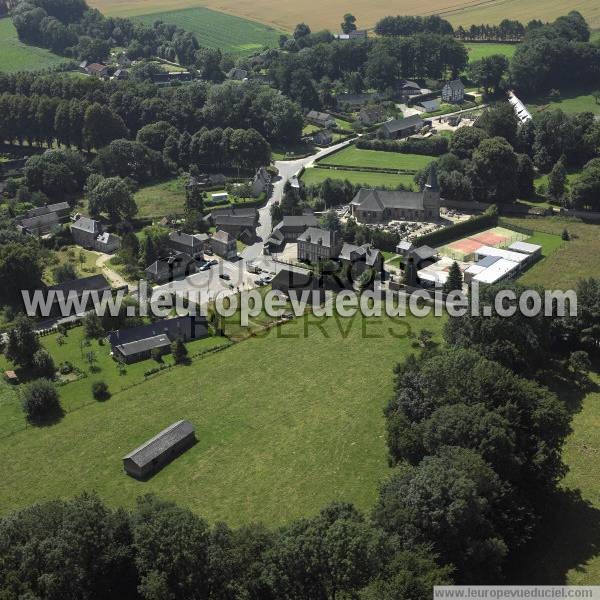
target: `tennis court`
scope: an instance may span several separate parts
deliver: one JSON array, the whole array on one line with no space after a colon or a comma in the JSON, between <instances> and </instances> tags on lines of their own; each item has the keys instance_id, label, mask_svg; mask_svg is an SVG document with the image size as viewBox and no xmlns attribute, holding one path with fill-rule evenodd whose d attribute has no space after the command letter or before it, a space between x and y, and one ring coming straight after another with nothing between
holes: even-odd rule
<instances>
[{"instance_id":1,"label":"tennis court","mask_svg":"<svg viewBox=\"0 0 600 600\"><path fill-rule=\"evenodd\" d=\"M509 229L501 227L497 227L463 238L439 248L439 253L445 256L458 260L464 260L471 255L480 247L485 245L499 248L506 247L515 242L527 239L527 235L519 233Z\"/></svg>"}]
</instances>

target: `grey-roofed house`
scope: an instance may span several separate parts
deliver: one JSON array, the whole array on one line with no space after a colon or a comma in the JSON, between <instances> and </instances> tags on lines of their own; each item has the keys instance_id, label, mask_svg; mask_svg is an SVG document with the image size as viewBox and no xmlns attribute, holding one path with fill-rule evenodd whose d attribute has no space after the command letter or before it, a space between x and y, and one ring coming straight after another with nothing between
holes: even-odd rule
<instances>
[{"instance_id":1,"label":"grey-roofed house","mask_svg":"<svg viewBox=\"0 0 600 600\"><path fill-rule=\"evenodd\" d=\"M87 74L93 76L97 77L104 78L108 76L108 67L101 63L90 63L92 64L87 64L84 70Z\"/></svg>"},{"instance_id":2,"label":"grey-roofed house","mask_svg":"<svg viewBox=\"0 0 600 600\"><path fill-rule=\"evenodd\" d=\"M419 103L416 108L421 109L425 112L434 112L439 110L441 106L441 102L440 99L433 99L431 100L424 100Z\"/></svg>"},{"instance_id":3,"label":"grey-roofed house","mask_svg":"<svg viewBox=\"0 0 600 600\"><path fill-rule=\"evenodd\" d=\"M186 253L193 257L203 253L209 239L207 235L199 234L194 235L179 231L173 231L169 233L167 248L172 251Z\"/></svg>"},{"instance_id":4,"label":"grey-roofed house","mask_svg":"<svg viewBox=\"0 0 600 600\"><path fill-rule=\"evenodd\" d=\"M413 81L409 80L404 80L400 82L399 88L402 96L412 96L421 94L421 86L417 83Z\"/></svg>"},{"instance_id":5,"label":"grey-roofed house","mask_svg":"<svg viewBox=\"0 0 600 600\"><path fill-rule=\"evenodd\" d=\"M284 248L286 243L285 239L281 231L275 229L270 235L264 245L264 253L268 255L281 252Z\"/></svg>"},{"instance_id":6,"label":"grey-roofed house","mask_svg":"<svg viewBox=\"0 0 600 600\"><path fill-rule=\"evenodd\" d=\"M448 82L443 86L442 91L442 101L450 103L461 103L464 101L465 93L465 87L460 79L456 79Z\"/></svg>"},{"instance_id":7,"label":"grey-roofed house","mask_svg":"<svg viewBox=\"0 0 600 600\"><path fill-rule=\"evenodd\" d=\"M104 276L100 274L73 280L50 286L45 289L45 296L48 297L52 296L53 301L50 314L54 315L69 316L77 313L78 306L71 305L71 311L70 315L62 314L59 297L78 299L83 299L87 295L87 300L81 307L82 311L87 310L93 300L92 294L98 294L98 299L101 299L102 294L112 290L111 286ZM39 315L47 317L48 315Z\"/></svg>"},{"instance_id":8,"label":"grey-roofed house","mask_svg":"<svg viewBox=\"0 0 600 600\"><path fill-rule=\"evenodd\" d=\"M335 118L331 114L313 110L312 110L307 113L306 118L309 122L315 125L326 128L334 128L336 124Z\"/></svg>"},{"instance_id":9,"label":"grey-roofed house","mask_svg":"<svg viewBox=\"0 0 600 600\"><path fill-rule=\"evenodd\" d=\"M81 216L75 222L71 224L71 233L75 243L87 249L91 249L106 253L110 253L120 248L120 238L113 234L104 231L101 223L97 220Z\"/></svg>"},{"instance_id":10,"label":"grey-roofed house","mask_svg":"<svg viewBox=\"0 0 600 600\"><path fill-rule=\"evenodd\" d=\"M127 474L137 479L143 480L154 474L196 443L194 426L187 420L180 420L166 428L137 448L123 457L123 468Z\"/></svg>"},{"instance_id":11,"label":"grey-roofed house","mask_svg":"<svg viewBox=\"0 0 600 600\"><path fill-rule=\"evenodd\" d=\"M407 255L414 247L413 243L409 241L405 240L402 240L397 244L396 249L396 253L403 256Z\"/></svg>"},{"instance_id":12,"label":"grey-roofed house","mask_svg":"<svg viewBox=\"0 0 600 600\"><path fill-rule=\"evenodd\" d=\"M159 259L145 269L146 276L151 282L159 283L167 281L171 281L177 278L186 277L197 272L198 265L193 257L184 252L177 252L169 256Z\"/></svg>"},{"instance_id":13,"label":"grey-roofed house","mask_svg":"<svg viewBox=\"0 0 600 600\"><path fill-rule=\"evenodd\" d=\"M237 256L237 245L235 236L230 235L227 231L219 230L210 238L210 245L213 252L219 256L228 260L235 259Z\"/></svg>"},{"instance_id":14,"label":"grey-roofed house","mask_svg":"<svg viewBox=\"0 0 600 600\"><path fill-rule=\"evenodd\" d=\"M208 324L206 318L202 316L185 315L157 321L152 323L110 332L107 337L113 355L116 359L129 364L150 358L152 350L158 348L169 350L172 343L178 341L186 342L195 339L201 339L209 336Z\"/></svg>"},{"instance_id":15,"label":"grey-roofed house","mask_svg":"<svg viewBox=\"0 0 600 600\"><path fill-rule=\"evenodd\" d=\"M331 132L327 130L319 131L312 135L312 139L314 144L318 146L326 146L330 145L333 141L333 136Z\"/></svg>"},{"instance_id":16,"label":"grey-roofed house","mask_svg":"<svg viewBox=\"0 0 600 600\"><path fill-rule=\"evenodd\" d=\"M406 137L416 134L426 125L419 115L413 115L402 119L394 119L383 124L378 131L385 139L394 139Z\"/></svg>"},{"instance_id":17,"label":"grey-roofed house","mask_svg":"<svg viewBox=\"0 0 600 600\"><path fill-rule=\"evenodd\" d=\"M422 192L400 191L392 191L361 188L351 203L352 216L362 223L386 223L392 220L419 221L434 221L440 218L440 193L435 170L432 168L427 184Z\"/></svg>"},{"instance_id":18,"label":"grey-roofed house","mask_svg":"<svg viewBox=\"0 0 600 600\"><path fill-rule=\"evenodd\" d=\"M384 95L377 93L361 93L357 94L349 93L344 93L336 96L336 104L338 108L343 108L346 106L353 108L359 107L374 101L381 100Z\"/></svg>"},{"instance_id":19,"label":"grey-roofed house","mask_svg":"<svg viewBox=\"0 0 600 600\"><path fill-rule=\"evenodd\" d=\"M271 176L268 170L264 167L260 167L257 171L255 175L251 184L252 192L254 197L258 197L262 194L268 194L270 190L271 184Z\"/></svg>"},{"instance_id":20,"label":"grey-roofed house","mask_svg":"<svg viewBox=\"0 0 600 600\"><path fill-rule=\"evenodd\" d=\"M310 227L298 237L297 258L301 261L305 261L313 263L337 258L341 248L341 243L336 232L314 227Z\"/></svg>"},{"instance_id":21,"label":"grey-roofed house","mask_svg":"<svg viewBox=\"0 0 600 600\"><path fill-rule=\"evenodd\" d=\"M247 244L253 243L256 238L256 222L253 216L235 215L219 215L213 219L217 230L226 232L235 239L238 239Z\"/></svg>"},{"instance_id":22,"label":"grey-roofed house","mask_svg":"<svg viewBox=\"0 0 600 600\"><path fill-rule=\"evenodd\" d=\"M339 255L340 262L344 265L350 266L354 275L359 276L369 268L377 273L382 273L383 269L383 255L379 250L374 248L369 244L364 244L361 246L346 243L345 242Z\"/></svg>"},{"instance_id":23,"label":"grey-roofed house","mask_svg":"<svg viewBox=\"0 0 600 600\"><path fill-rule=\"evenodd\" d=\"M430 261L436 258L438 253L437 250L426 245L423 245L410 251L409 255L413 257L418 268L423 262Z\"/></svg>"},{"instance_id":24,"label":"grey-roofed house","mask_svg":"<svg viewBox=\"0 0 600 600\"><path fill-rule=\"evenodd\" d=\"M299 236L310 227L318 227L318 220L314 214L305 214L303 215L285 215L280 222L275 226L274 231L282 232L285 242L296 242Z\"/></svg>"},{"instance_id":25,"label":"grey-roofed house","mask_svg":"<svg viewBox=\"0 0 600 600\"><path fill-rule=\"evenodd\" d=\"M45 235L50 233L54 227L58 226L67 221L71 208L67 202L61 202L34 208L29 210L15 218L15 223L18 231L27 235Z\"/></svg>"}]
</instances>

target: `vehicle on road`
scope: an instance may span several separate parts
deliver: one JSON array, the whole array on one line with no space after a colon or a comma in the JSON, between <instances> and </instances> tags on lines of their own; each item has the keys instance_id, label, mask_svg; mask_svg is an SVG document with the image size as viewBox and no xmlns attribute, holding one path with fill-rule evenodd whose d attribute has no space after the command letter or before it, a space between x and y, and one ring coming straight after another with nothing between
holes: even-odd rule
<instances>
[{"instance_id":1,"label":"vehicle on road","mask_svg":"<svg viewBox=\"0 0 600 600\"><path fill-rule=\"evenodd\" d=\"M222 273L218 276L222 279L227 281L231 279L230 275L226 273Z\"/></svg>"}]
</instances>

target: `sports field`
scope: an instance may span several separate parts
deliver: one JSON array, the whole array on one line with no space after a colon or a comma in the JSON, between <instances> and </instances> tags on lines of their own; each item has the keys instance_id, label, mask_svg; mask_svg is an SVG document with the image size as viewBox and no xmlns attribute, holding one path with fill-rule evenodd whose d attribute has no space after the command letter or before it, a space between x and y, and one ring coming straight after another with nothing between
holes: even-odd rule
<instances>
[{"instance_id":1,"label":"sports field","mask_svg":"<svg viewBox=\"0 0 600 600\"><path fill-rule=\"evenodd\" d=\"M150 24L157 20L176 25L194 33L202 46L220 49L225 52L236 54L244 54L254 52L265 47L274 47L278 45L278 39L281 32L276 30L272 27L242 18L236 17L202 7L145 14L134 18L144 23Z\"/></svg>"},{"instance_id":2,"label":"sports field","mask_svg":"<svg viewBox=\"0 0 600 600\"><path fill-rule=\"evenodd\" d=\"M475 252L480 247L485 245L499 248L506 247L514 242L525 240L528 236L502 227L497 227L466 237L441 247L439 250L441 254L457 260L462 260Z\"/></svg>"},{"instance_id":3,"label":"sports field","mask_svg":"<svg viewBox=\"0 0 600 600\"><path fill-rule=\"evenodd\" d=\"M307 168L302 176L302 179L306 185L322 183L326 178L337 180L347 180L354 184L364 185L368 187L378 188L379 187L395 188L401 184L407 188L416 189L416 184L412 175L402 175L385 173L338 169L311 168Z\"/></svg>"},{"instance_id":4,"label":"sports field","mask_svg":"<svg viewBox=\"0 0 600 600\"><path fill-rule=\"evenodd\" d=\"M353 145L351 145L338 152L334 153L319 161L320 164L327 165L338 165L344 167L361 167L404 170L414 173L424 168L431 162L437 158L432 156L372 150L360 149Z\"/></svg>"},{"instance_id":5,"label":"sports field","mask_svg":"<svg viewBox=\"0 0 600 600\"><path fill-rule=\"evenodd\" d=\"M505 56L509 59L513 57L516 51L517 45L515 44L487 43L479 43L467 42L466 44L469 55L469 60L472 62L488 56L499 54Z\"/></svg>"},{"instance_id":6,"label":"sports field","mask_svg":"<svg viewBox=\"0 0 600 600\"><path fill-rule=\"evenodd\" d=\"M519 19L524 23L536 17L548 21L574 10L580 11L593 27L600 27L600 3L584 0L500 0L461 0L457 2L446 0L404 0L401 7L393 6L386 0L329 0L325 2L314 0L299 2L267 0L90 0L90 4L108 14L122 16L147 14L199 6L203 6L249 19L274 25L292 31L297 23L307 22L314 31L325 27L337 32L342 16L349 11L356 16L360 27L373 27L378 20L389 14L426 15L439 14L456 25L466 25L486 23L498 23L506 18Z\"/></svg>"},{"instance_id":7,"label":"sports field","mask_svg":"<svg viewBox=\"0 0 600 600\"><path fill-rule=\"evenodd\" d=\"M33 46L26 45L20 42L13 24L9 18L2 18L0 21L0 71L11 73L21 71L27 71L40 70L54 66L66 62L68 59L54 54L48 50Z\"/></svg>"}]
</instances>

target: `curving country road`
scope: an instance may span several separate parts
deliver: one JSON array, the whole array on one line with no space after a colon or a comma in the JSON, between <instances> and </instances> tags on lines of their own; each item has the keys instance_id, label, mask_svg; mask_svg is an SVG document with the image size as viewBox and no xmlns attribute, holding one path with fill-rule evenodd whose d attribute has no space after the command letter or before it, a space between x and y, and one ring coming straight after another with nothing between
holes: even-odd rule
<instances>
[{"instance_id":1,"label":"curving country road","mask_svg":"<svg viewBox=\"0 0 600 600\"><path fill-rule=\"evenodd\" d=\"M256 258L262 254L264 242L268 239L272 231L272 226L270 210L272 205L281 201L285 184L296 175L298 174L301 169L312 165L315 161L328 155L352 143L357 138L353 138L336 145L326 148L308 157L291 161L277 161L274 163L279 172L279 177L274 181L272 193L266 204L259 211L259 225L257 228L257 240L253 245L246 247L242 253L242 259L251 260Z\"/></svg>"}]
</instances>

